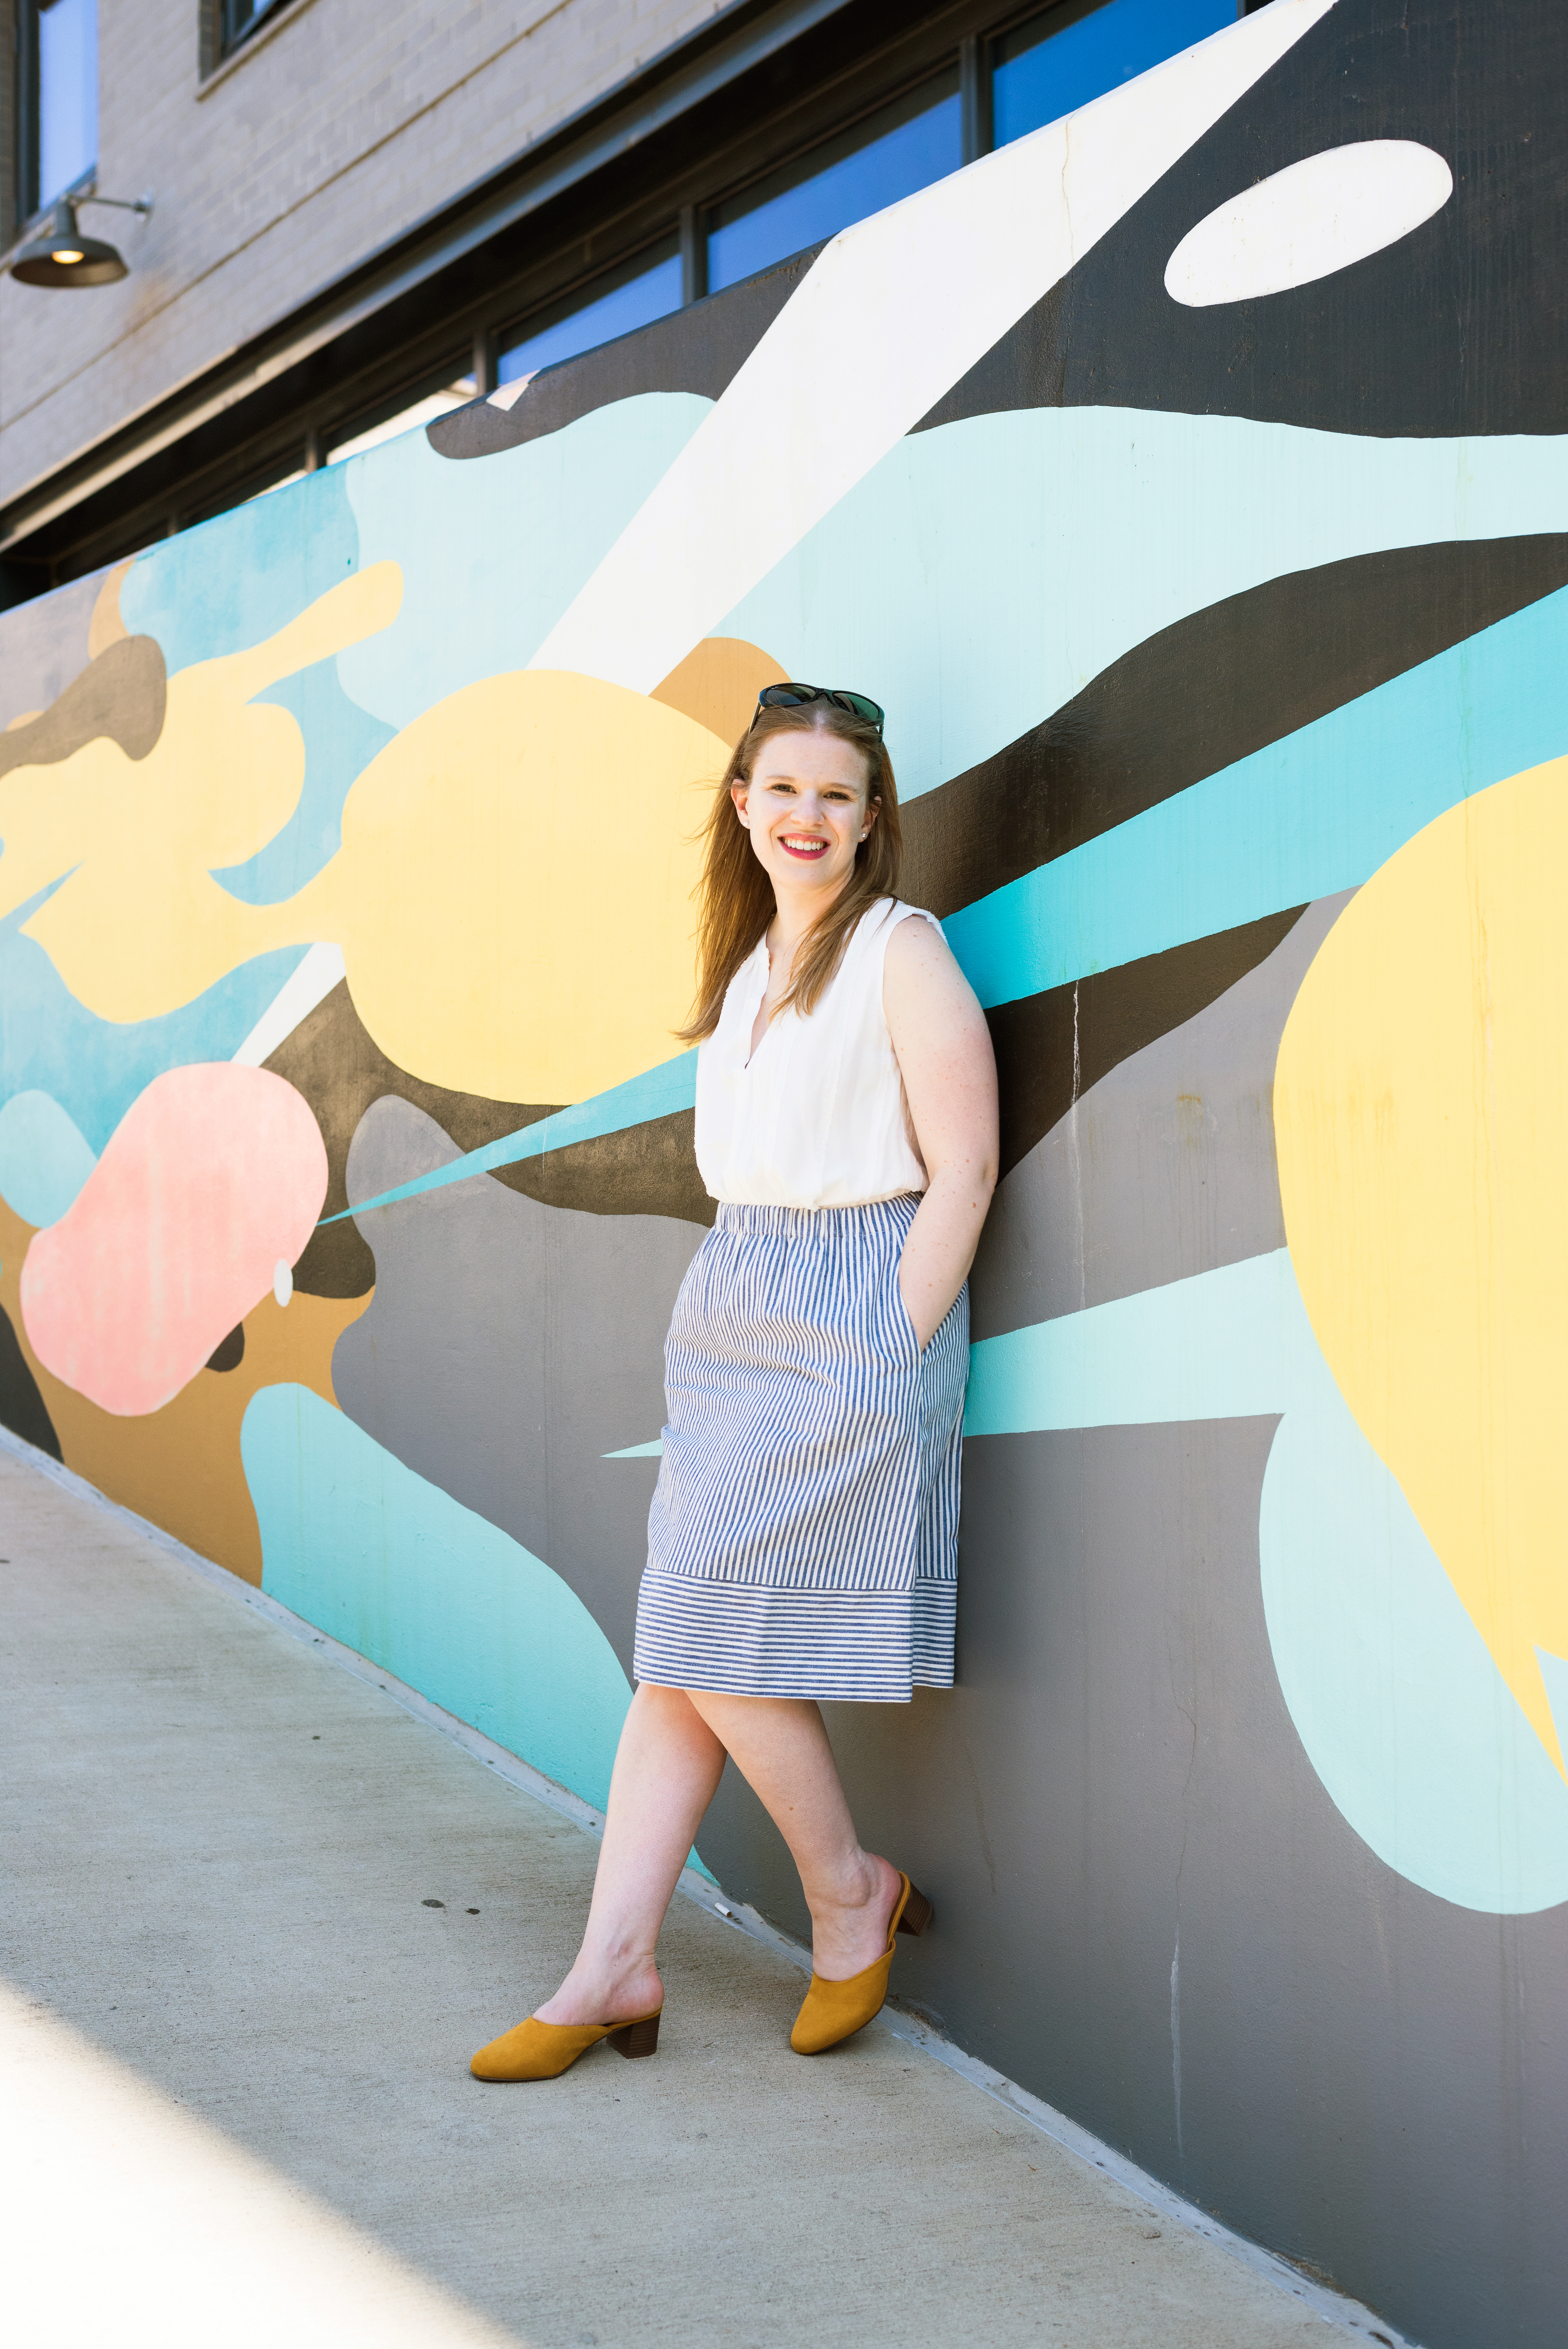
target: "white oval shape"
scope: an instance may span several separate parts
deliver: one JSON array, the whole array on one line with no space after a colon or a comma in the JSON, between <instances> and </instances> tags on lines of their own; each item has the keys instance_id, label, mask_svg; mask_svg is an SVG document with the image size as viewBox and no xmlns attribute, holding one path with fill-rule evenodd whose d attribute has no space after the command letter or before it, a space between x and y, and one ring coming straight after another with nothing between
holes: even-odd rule
<instances>
[{"instance_id":1,"label":"white oval shape","mask_svg":"<svg viewBox=\"0 0 1568 2349\"><path fill-rule=\"evenodd\" d=\"M1405 237L1442 208L1453 191L1452 171L1442 157L1418 141L1377 140L1326 149L1277 172L1212 211L1183 237L1170 256L1163 281L1169 295L1185 306L1210 306L1270 295L1307 284L1352 265Z\"/></svg>"},{"instance_id":2,"label":"white oval shape","mask_svg":"<svg viewBox=\"0 0 1568 2349\"><path fill-rule=\"evenodd\" d=\"M290 1302L294 1289L293 1269L286 1261L281 1258L276 1261L273 1285L273 1294L279 1308L285 1308Z\"/></svg>"}]
</instances>

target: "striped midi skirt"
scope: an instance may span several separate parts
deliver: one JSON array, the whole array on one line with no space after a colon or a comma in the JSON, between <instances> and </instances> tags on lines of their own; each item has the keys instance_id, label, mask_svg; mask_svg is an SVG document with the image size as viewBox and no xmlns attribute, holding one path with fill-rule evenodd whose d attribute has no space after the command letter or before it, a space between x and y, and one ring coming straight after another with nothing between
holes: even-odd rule
<instances>
[{"instance_id":1,"label":"striped midi skirt","mask_svg":"<svg viewBox=\"0 0 1568 2349\"><path fill-rule=\"evenodd\" d=\"M634 1672L655 1684L751 1695L908 1702L913 1685L952 1685L963 1401L968 1364L967 1289L923 1352L903 1302L896 1271L919 1198L910 1195L867 1206L816 1210L725 1204L690 1268L676 1301L665 1350L667 1419L637 1615Z\"/></svg>"}]
</instances>

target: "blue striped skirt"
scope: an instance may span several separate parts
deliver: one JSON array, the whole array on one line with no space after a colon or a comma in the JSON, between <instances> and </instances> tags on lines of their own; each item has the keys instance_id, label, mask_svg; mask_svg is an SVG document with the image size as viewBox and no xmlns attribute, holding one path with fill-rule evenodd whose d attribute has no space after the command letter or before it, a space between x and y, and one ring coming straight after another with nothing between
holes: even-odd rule
<instances>
[{"instance_id":1,"label":"blue striped skirt","mask_svg":"<svg viewBox=\"0 0 1568 2349\"><path fill-rule=\"evenodd\" d=\"M967 1289L922 1352L896 1278L903 1241L920 1202L912 1195L864 1206L817 1210L725 1204L689 1269L676 1304L665 1350L667 1418L638 1607L634 1672L655 1684L751 1695L909 1702L913 1685L952 1685L963 1401L968 1364Z\"/></svg>"}]
</instances>

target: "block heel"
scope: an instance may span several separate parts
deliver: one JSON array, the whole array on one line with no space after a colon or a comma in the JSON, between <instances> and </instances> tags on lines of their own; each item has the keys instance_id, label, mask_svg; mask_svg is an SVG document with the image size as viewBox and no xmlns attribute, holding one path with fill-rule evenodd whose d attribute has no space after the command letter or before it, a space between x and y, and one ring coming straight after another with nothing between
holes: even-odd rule
<instances>
[{"instance_id":1,"label":"block heel","mask_svg":"<svg viewBox=\"0 0 1568 2349\"><path fill-rule=\"evenodd\" d=\"M652 2056L656 2051L658 2042L660 2015L655 2014L613 2032L610 2035L610 2043L621 2055L629 2059Z\"/></svg>"},{"instance_id":2,"label":"block heel","mask_svg":"<svg viewBox=\"0 0 1568 2349\"><path fill-rule=\"evenodd\" d=\"M934 1912L932 1901L910 1882L908 1897L898 1917L895 1930L914 1937L922 1936L934 1921Z\"/></svg>"}]
</instances>

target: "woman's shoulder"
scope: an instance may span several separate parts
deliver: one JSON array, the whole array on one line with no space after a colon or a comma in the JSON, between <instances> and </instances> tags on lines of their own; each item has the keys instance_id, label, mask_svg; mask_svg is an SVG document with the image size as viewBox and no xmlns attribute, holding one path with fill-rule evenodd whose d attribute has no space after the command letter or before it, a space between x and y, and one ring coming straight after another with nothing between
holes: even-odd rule
<instances>
[{"instance_id":1,"label":"woman's shoulder","mask_svg":"<svg viewBox=\"0 0 1568 2349\"><path fill-rule=\"evenodd\" d=\"M924 996L933 984L948 992L955 986L967 994L967 984L935 916L923 908L899 903L897 909L901 918L889 922L885 932L884 988L900 994L912 988Z\"/></svg>"},{"instance_id":2,"label":"woman's shoulder","mask_svg":"<svg viewBox=\"0 0 1568 2349\"><path fill-rule=\"evenodd\" d=\"M944 938L939 918L924 908L897 898L889 897L878 901L875 909L881 918L881 927L887 939L889 951L893 951L894 942L902 940L901 953L908 953L912 944L917 952L923 941Z\"/></svg>"},{"instance_id":3,"label":"woman's shoulder","mask_svg":"<svg viewBox=\"0 0 1568 2349\"><path fill-rule=\"evenodd\" d=\"M874 900L861 918L860 926L864 933L883 935L890 938L899 930L909 926L909 917L918 917L919 926L935 929L940 935L940 924L937 917L926 909L892 895L886 895Z\"/></svg>"}]
</instances>

